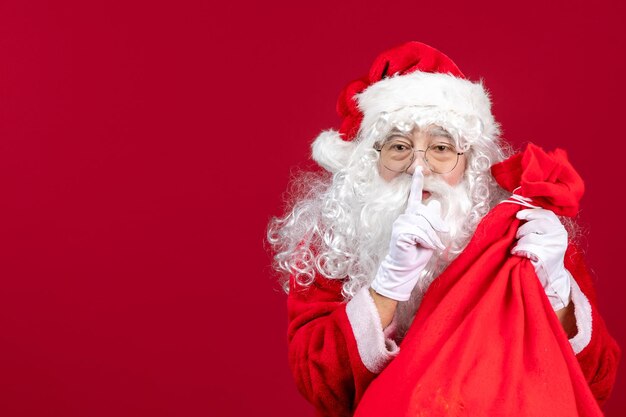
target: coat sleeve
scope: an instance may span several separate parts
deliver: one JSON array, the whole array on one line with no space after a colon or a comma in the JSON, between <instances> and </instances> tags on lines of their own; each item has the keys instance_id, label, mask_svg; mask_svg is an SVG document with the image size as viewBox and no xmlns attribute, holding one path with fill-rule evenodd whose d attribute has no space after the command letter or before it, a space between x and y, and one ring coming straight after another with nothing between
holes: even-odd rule
<instances>
[{"instance_id":1,"label":"coat sleeve","mask_svg":"<svg viewBox=\"0 0 626 417\"><path fill-rule=\"evenodd\" d=\"M399 348L391 338L391 329L383 329L372 299L366 289L362 289L348 302L344 301L341 290L344 281L318 277L310 286L306 287L296 284L292 276L290 283L290 290L288 298L288 338L289 364L299 390L306 399L314 405L318 416L331 416L336 417L351 416L369 384L386 365L397 355Z\"/></svg>"},{"instance_id":2,"label":"coat sleeve","mask_svg":"<svg viewBox=\"0 0 626 417\"><path fill-rule=\"evenodd\" d=\"M597 299L592 279L585 265L583 254L575 246L570 246L565 259L566 267L575 279L572 285L572 301L574 305L578 332L576 336L569 340L591 390L600 406L606 401L610 394L614 385L621 352L617 343L609 333L605 323L600 314L597 305Z\"/></svg>"}]
</instances>

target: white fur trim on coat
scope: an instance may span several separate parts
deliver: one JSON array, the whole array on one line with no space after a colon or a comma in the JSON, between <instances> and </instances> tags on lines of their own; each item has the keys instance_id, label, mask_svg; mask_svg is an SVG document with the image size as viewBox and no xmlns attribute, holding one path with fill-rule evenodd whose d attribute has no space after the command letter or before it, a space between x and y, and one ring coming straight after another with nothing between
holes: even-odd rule
<instances>
[{"instance_id":1,"label":"white fur trim on coat","mask_svg":"<svg viewBox=\"0 0 626 417\"><path fill-rule=\"evenodd\" d=\"M471 119L478 118L483 125L483 133L489 137L494 137L498 134L499 128L491 112L491 102L488 94L481 82L475 83L449 74L437 73L429 73L416 71L405 75L396 75L379 81L372 85L356 96L359 108L364 116L361 126L362 131L372 127L383 112L388 113L410 106L416 106L435 107L454 114ZM468 123L475 124L473 119Z\"/></svg>"},{"instance_id":2,"label":"white fur trim on coat","mask_svg":"<svg viewBox=\"0 0 626 417\"><path fill-rule=\"evenodd\" d=\"M334 173L347 165L349 159L356 147L355 143L343 140L338 131L332 130L323 131L312 143L312 158L321 166L327 170Z\"/></svg>"},{"instance_id":3,"label":"white fur trim on coat","mask_svg":"<svg viewBox=\"0 0 626 417\"><path fill-rule=\"evenodd\" d=\"M574 279L571 279L571 299L574 305L577 330L578 330L577 334L569 340L575 354L580 353L590 342L592 335L592 311L591 306L587 298L583 293Z\"/></svg>"},{"instance_id":4,"label":"white fur trim on coat","mask_svg":"<svg viewBox=\"0 0 626 417\"><path fill-rule=\"evenodd\" d=\"M356 339L358 351L362 361L366 368L371 372L376 374L380 373L399 352L400 349L394 340L390 338L394 330L395 324L389 326L383 331L379 315L373 300L367 287L358 291L352 299L347 303L346 310L347 315Z\"/></svg>"}]
</instances>

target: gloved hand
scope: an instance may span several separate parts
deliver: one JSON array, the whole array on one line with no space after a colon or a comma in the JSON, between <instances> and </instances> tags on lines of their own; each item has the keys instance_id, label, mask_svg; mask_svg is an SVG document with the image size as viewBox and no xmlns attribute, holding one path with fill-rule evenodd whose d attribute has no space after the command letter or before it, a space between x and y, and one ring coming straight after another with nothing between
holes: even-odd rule
<instances>
[{"instance_id":1,"label":"gloved hand","mask_svg":"<svg viewBox=\"0 0 626 417\"><path fill-rule=\"evenodd\" d=\"M570 298L571 275L564 266L564 258L568 243L568 233L558 218L552 211L540 208L520 210L515 216L521 220L527 221L519 227L516 237L519 239L516 246L512 250L512 254L529 258L534 266L538 277L554 310L562 309L569 304Z\"/></svg>"},{"instance_id":2,"label":"gloved hand","mask_svg":"<svg viewBox=\"0 0 626 417\"><path fill-rule=\"evenodd\" d=\"M431 200L427 206L422 203L423 176L421 167L417 166L413 175L411 188L407 207L404 213L399 216L393 224L388 255L384 259L379 268L371 286L377 293L398 301L404 301L408 300L421 272L427 264L436 248L446 249L436 232L448 232L448 228L441 218L441 204L435 200Z\"/></svg>"}]
</instances>

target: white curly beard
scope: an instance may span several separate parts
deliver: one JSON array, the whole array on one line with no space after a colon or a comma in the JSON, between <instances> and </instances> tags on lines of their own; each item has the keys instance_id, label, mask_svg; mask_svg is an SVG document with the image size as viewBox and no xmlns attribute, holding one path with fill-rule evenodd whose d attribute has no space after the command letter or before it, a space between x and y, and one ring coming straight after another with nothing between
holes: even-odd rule
<instances>
[{"instance_id":1,"label":"white curly beard","mask_svg":"<svg viewBox=\"0 0 626 417\"><path fill-rule=\"evenodd\" d=\"M309 286L318 276L343 280L343 295L347 301L362 288L370 285L380 264L388 252L393 222L406 208L412 181L411 175L402 175L388 182L380 177L376 169L378 154L370 153L348 168L337 173L332 177L302 177L296 185L306 193L294 195L295 203L284 218L274 218L268 230L268 240L273 244L276 251L275 262L279 269L286 272L285 277L293 276L300 285ZM425 175L424 188L429 199L438 199L442 205L442 216L449 226L450 232L440 236L447 247L446 251L437 251L421 276L410 300L400 305L398 315L400 327L409 322L421 300L423 294L433 280L465 246L472 234L479 219L467 218L476 212L477 203L483 205L486 199L482 197L471 199L470 184L476 185L476 178L467 171L461 183L451 187L438 175Z\"/></svg>"}]
</instances>

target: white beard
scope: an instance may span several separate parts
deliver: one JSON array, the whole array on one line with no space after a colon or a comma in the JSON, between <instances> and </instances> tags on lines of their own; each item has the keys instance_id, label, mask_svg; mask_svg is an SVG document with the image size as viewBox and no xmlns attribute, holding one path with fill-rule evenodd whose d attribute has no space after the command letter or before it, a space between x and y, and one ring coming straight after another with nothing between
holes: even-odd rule
<instances>
[{"instance_id":1,"label":"white beard","mask_svg":"<svg viewBox=\"0 0 626 417\"><path fill-rule=\"evenodd\" d=\"M288 215L281 219L274 219L268 234L276 249L275 262L285 271L305 285L309 285L318 274L327 278L345 280L342 293L348 300L362 288L370 285L382 261L388 253L393 223L406 208L412 181L411 175L401 175L389 182L382 179L375 168L378 155L371 153L345 171L335 174L330 184L325 180L303 177L306 181L298 185L309 194L297 202ZM450 233L439 235L448 249L441 251L436 251L418 281L411 300L400 304L397 317L402 328L410 322L422 296L432 281L464 247L470 234L466 220L472 208L466 180L452 188L437 175L429 175L424 178L424 190L431 193L428 199L438 199L442 204L442 218L449 225ZM303 236L307 244L302 246Z\"/></svg>"},{"instance_id":2,"label":"white beard","mask_svg":"<svg viewBox=\"0 0 626 417\"><path fill-rule=\"evenodd\" d=\"M363 208L358 212L362 227L360 231L362 240L375 239L372 243L376 243L376 248L372 248L382 260L387 253L393 223L404 210L408 201L412 177L404 175L389 182L380 179L370 186L367 194L364 199ZM442 211L442 218L450 228L449 233L439 235L447 249L457 245L464 246L466 238L463 229L472 206L468 188L465 179L455 186L448 185L439 175L425 176L423 190L429 192L430 196L422 202L437 200L441 203ZM374 232L368 229L376 223L378 231ZM442 251L439 255L448 257L448 251Z\"/></svg>"},{"instance_id":3,"label":"white beard","mask_svg":"<svg viewBox=\"0 0 626 417\"><path fill-rule=\"evenodd\" d=\"M393 223L401 213L405 210L409 195L412 177L405 175L388 182L378 178L369 185L367 194L363 196L363 200L354 204L362 206L354 212L359 217L352 220L358 225L359 245L359 252L364 251L374 254L378 261L373 270L369 272L370 282L378 268L378 264L387 255ZM467 233L463 231L472 206L466 180L454 186L449 185L438 175L424 177L424 190L431 194L424 202L437 199L441 204L442 210L442 218L449 228L449 233L439 235L447 250L437 251L433 257L438 262L431 262L427 268L431 272L435 265L440 272L456 255L452 249L464 247L468 239ZM423 283L423 293L432 280L432 273L420 276L418 286Z\"/></svg>"}]
</instances>

